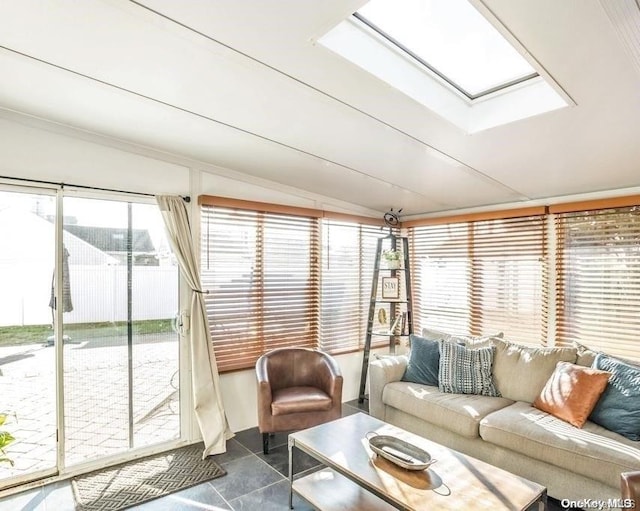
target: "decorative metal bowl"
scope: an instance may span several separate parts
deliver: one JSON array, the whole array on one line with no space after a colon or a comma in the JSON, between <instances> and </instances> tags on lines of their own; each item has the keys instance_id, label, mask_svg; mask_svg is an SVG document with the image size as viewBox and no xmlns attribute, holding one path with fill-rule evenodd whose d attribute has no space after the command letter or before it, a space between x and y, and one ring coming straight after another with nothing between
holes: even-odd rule
<instances>
[{"instance_id":1,"label":"decorative metal bowl","mask_svg":"<svg viewBox=\"0 0 640 511\"><path fill-rule=\"evenodd\" d=\"M424 470L438 460L432 458L429 453L418 447L396 437L384 435L380 435L374 432L368 432L365 436L369 443L371 450L389 461L407 470Z\"/></svg>"}]
</instances>

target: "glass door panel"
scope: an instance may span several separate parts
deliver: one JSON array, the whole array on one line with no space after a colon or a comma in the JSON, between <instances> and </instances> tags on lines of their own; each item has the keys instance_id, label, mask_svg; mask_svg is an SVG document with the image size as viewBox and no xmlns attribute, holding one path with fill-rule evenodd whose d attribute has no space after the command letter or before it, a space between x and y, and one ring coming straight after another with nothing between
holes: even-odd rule
<instances>
[{"instance_id":1,"label":"glass door panel","mask_svg":"<svg viewBox=\"0 0 640 511\"><path fill-rule=\"evenodd\" d=\"M0 349L0 412L6 419L0 430L9 434L13 439L3 446L4 453L0 454L0 488L55 473L57 464L56 447L56 403L55 352L53 348L53 318L50 306L55 255L55 196L0 190Z\"/></svg>"},{"instance_id":2,"label":"glass door panel","mask_svg":"<svg viewBox=\"0 0 640 511\"><path fill-rule=\"evenodd\" d=\"M178 270L170 255L159 213L154 205L71 197L64 197L64 247L68 265L68 297L64 297L64 372L65 464L69 466L164 441L179 438L178 337L172 329L172 319L178 307Z\"/></svg>"},{"instance_id":3,"label":"glass door panel","mask_svg":"<svg viewBox=\"0 0 640 511\"><path fill-rule=\"evenodd\" d=\"M156 205L132 204L133 245L132 288L133 348L132 353L132 383L133 445L139 447L180 438L178 337L173 328L173 320L178 310L178 267L166 237L162 217Z\"/></svg>"}]
</instances>

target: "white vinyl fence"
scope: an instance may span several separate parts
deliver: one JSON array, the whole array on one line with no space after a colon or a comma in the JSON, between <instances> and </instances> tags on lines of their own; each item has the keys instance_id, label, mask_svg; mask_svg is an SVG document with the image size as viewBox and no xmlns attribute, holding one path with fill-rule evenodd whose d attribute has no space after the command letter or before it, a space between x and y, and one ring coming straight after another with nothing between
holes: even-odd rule
<instances>
[{"instance_id":1,"label":"white vinyl fence","mask_svg":"<svg viewBox=\"0 0 640 511\"><path fill-rule=\"evenodd\" d=\"M127 267L123 265L70 265L70 284L73 310L63 315L66 324L123 321L127 321ZM0 263L0 326L18 326L48 324L52 323L52 313L49 304L51 294L52 270L49 265L34 265L30 262L9 264ZM134 266L132 284L133 320L163 319L175 317L178 306L178 268L174 266Z\"/></svg>"}]
</instances>

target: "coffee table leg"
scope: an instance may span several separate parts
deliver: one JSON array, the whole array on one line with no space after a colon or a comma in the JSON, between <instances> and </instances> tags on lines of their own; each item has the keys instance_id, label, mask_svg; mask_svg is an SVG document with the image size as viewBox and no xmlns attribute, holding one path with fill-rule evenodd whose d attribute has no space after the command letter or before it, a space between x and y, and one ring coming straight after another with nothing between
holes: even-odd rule
<instances>
[{"instance_id":1,"label":"coffee table leg","mask_svg":"<svg viewBox=\"0 0 640 511\"><path fill-rule=\"evenodd\" d=\"M548 500L547 499L547 491L545 490L543 495L539 503L539 509L543 511L547 511L548 508L547 507Z\"/></svg>"},{"instance_id":2,"label":"coffee table leg","mask_svg":"<svg viewBox=\"0 0 640 511\"><path fill-rule=\"evenodd\" d=\"M293 501L292 503L293 495L293 445L293 441L290 437L288 440L288 459L289 481L290 485L289 498L289 509L293 509Z\"/></svg>"},{"instance_id":3,"label":"coffee table leg","mask_svg":"<svg viewBox=\"0 0 640 511\"><path fill-rule=\"evenodd\" d=\"M534 506L539 511L546 511L548 510L547 503L548 505L547 497L547 493L546 488L545 490L534 504L538 504ZM528 508L529 509L533 511L534 507L533 505Z\"/></svg>"}]
</instances>

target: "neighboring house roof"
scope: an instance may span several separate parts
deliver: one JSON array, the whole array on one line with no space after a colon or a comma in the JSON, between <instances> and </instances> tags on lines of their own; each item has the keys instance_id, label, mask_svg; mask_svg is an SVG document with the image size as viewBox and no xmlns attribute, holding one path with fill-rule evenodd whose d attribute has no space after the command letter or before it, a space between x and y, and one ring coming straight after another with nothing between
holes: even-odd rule
<instances>
[{"instance_id":1,"label":"neighboring house roof","mask_svg":"<svg viewBox=\"0 0 640 511\"><path fill-rule=\"evenodd\" d=\"M115 228L73 225L64 225L64 229L102 251L111 253L116 252L127 252L127 246L128 232L127 228ZM147 229L132 229L132 251L135 253L148 253L156 251Z\"/></svg>"},{"instance_id":2,"label":"neighboring house roof","mask_svg":"<svg viewBox=\"0 0 640 511\"><path fill-rule=\"evenodd\" d=\"M13 264L18 261L27 262L34 264L50 264L53 269L54 261L54 252L55 229L51 222L33 213L17 208L10 207L5 209L0 209L0 238L3 244L3 249L0 253L0 264ZM63 242L70 255L69 263L73 265L95 265L118 264L118 260L81 239L70 232L63 232Z\"/></svg>"}]
</instances>

